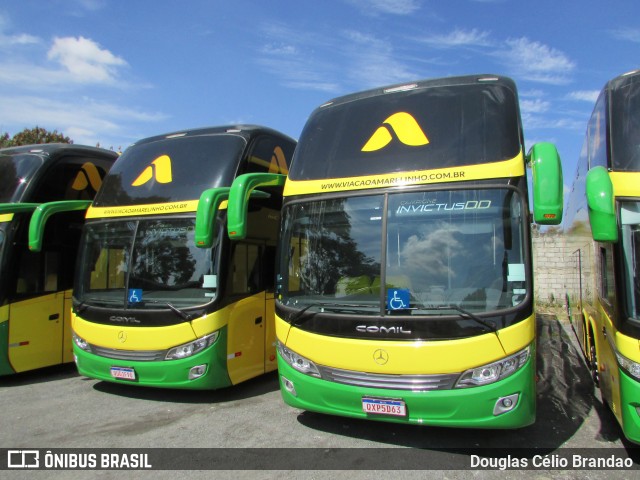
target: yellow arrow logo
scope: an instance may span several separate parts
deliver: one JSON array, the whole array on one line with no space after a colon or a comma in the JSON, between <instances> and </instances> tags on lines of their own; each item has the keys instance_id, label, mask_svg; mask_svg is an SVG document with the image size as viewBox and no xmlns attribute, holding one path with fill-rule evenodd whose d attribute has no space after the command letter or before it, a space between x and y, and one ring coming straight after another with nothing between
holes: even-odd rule
<instances>
[{"instance_id":1,"label":"yellow arrow logo","mask_svg":"<svg viewBox=\"0 0 640 480\"><path fill-rule=\"evenodd\" d=\"M80 170L74 180L71 187L73 190L80 191L85 190L90 185L96 193L101 185L102 179L98 170L94 164L88 162L83 164Z\"/></svg>"},{"instance_id":2,"label":"yellow arrow logo","mask_svg":"<svg viewBox=\"0 0 640 480\"><path fill-rule=\"evenodd\" d=\"M135 180L132 184L132 186L140 186L148 182L153 178L159 183L170 183L172 180L171 161L169 155L163 155L152 161Z\"/></svg>"},{"instance_id":3,"label":"yellow arrow logo","mask_svg":"<svg viewBox=\"0 0 640 480\"><path fill-rule=\"evenodd\" d=\"M269 167L269 173L274 173L287 174L288 172L285 155L281 147L276 146L272 155Z\"/></svg>"},{"instance_id":4,"label":"yellow arrow logo","mask_svg":"<svg viewBox=\"0 0 640 480\"><path fill-rule=\"evenodd\" d=\"M387 146L393 139L390 129L395 133L397 137L403 144L411 146L422 146L429 143L428 139L413 116L405 112L399 112L389 116L376 131L362 148L361 151L366 152L379 150Z\"/></svg>"}]
</instances>

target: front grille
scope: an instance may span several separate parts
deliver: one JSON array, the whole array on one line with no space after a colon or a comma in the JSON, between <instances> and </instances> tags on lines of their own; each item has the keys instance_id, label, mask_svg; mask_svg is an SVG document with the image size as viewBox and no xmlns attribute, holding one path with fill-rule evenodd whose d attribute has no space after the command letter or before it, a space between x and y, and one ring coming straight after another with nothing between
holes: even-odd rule
<instances>
[{"instance_id":1,"label":"front grille","mask_svg":"<svg viewBox=\"0 0 640 480\"><path fill-rule=\"evenodd\" d=\"M141 361L160 361L164 359L168 350L138 351L134 351L114 349L95 346L90 344L91 352L98 356L120 360Z\"/></svg>"},{"instance_id":2,"label":"front grille","mask_svg":"<svg viewBox=\"0 0 640 480\"><path fill-rule=\"evenodd\" d=\"M354 386L401 390L420 391L443 390L452 389L460 374L404 375L377 374L345 370L318 366L322 379L329 381Z\"/></svg>"}]
</instances>

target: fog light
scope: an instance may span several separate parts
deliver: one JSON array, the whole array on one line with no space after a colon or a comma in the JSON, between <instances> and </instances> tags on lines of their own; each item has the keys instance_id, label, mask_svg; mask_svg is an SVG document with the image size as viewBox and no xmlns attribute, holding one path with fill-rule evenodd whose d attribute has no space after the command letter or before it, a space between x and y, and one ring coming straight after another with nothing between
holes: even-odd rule
<instances>
[{"instance_id":1,"label":"fog light","mask_svg":"<svg viewBox=\"0 0 640 480\"><path fill-rule=\"evenodd\" d=\"M195 366L190 369L188 377L190 381L198 378L202 376L206 373L207 368L207 364L203 364L201 365Z\"/></svg>"},{"instance_id":2,"label":"fog light","mask_svg":"<svg viewBox=\"0 0 640 480\"><path fill-rule=\"evenodd\" d=\"M506 397L499 398L496 403L494 407L493 414L495 416L503 414L512 410L516 407L519 399L519 394L513 394Z\"/></svg>"},{"instance_id":3,"label":"fog light","mask_svg":"<svg viewBox=\"0 0 640 480\"><path fill-rule=\"evenodd\" d=\"M294 396L298 396L294 386L293 382L292 382L285 377L281 375L282 383L283 385L286 390Z\"/></svg>"}]
</instances>

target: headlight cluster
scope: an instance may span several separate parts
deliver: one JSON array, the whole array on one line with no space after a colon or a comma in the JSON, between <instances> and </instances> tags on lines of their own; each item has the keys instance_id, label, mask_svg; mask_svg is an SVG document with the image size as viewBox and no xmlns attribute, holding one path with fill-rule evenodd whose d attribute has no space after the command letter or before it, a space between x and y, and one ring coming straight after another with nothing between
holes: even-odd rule
<instances>
[{"instance_id":1,"label":"headlight cluster","mask_svg":"<svg viewBox=\"0 0 640 480\"><path fill-rule=\"evenodd\" d=\"M527 346L526 348L500 361L465 371L460 377L455 386L457 388L462 388L486 385L493 383L506 377L511 375L521 368L526 362L530 356L531 346Z\"/></svg>"},{"instance_id":2,"label":"headlight cluster","mask_svg":"<svg viewBox=\"0 0 640 480\"><path fill-rule=\"evenodd\" d=\"M78 347L82 350L89 352L91 352L92 351L90 346L87 341L80 337L74 332L72 332L72 336L73 340L77 347Z\"/></svg>"},{"instance_id":3,"label":"headlight cluster","mask_svg":"<svg viewBox=\"0 0 640 480\"><path fill-rule=\"evenodd\" d=\"M281 356L287 363L300 372L316 377L320 377L319 370L313 362L285 347L282 343L278 341L277 346L278 351Z\"/></svg>"},{"instance_id":4,"label":"headlight cluster","mask_svg":"<svg viewBox=\"0 0 640 480\"><path fill-rule=\"evenodd\" d=\"M196 340L170 349L165 356L165 360L170 360L187 358L200 352L214 343L218 337L218 332L214 332L214 333L200 338Z\"/></svg>"},{"instance_id":5,"label":"headlight cluster","mask_svg":"<svg viewBox=\"0 0 640 480\"><path fill-rule=\"evenodd\" d=\"M621 369L622 369L637 380L640 380L640 364L635 362L624 356L614 349L616 355L617 361Z\"/></svg>"}]
</instances>

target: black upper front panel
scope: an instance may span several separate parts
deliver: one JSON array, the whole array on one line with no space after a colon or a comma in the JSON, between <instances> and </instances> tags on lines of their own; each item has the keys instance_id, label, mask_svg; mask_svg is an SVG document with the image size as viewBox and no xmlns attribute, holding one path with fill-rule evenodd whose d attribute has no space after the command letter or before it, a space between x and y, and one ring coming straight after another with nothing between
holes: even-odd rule
<instances>
[{"instance_id":1,"label":"black upper front panel","mask_svg":"<svg viewBox=\"0 0 640 480\"><path fill-rule=\"evenodd\" d=\"M316 109L307 123L299 141L289 176L292 180L311 180L423 170L494 162L514 158L521 150L521 132L515 84L510 80L502 77L479 82L478 77L463 77L447 81L419 82L407 88L391 88L372 91L341 98Z\"/></svg>"},{"instance_id":2,"label":"black upper front panel","mask_svg":"<svg viewBox=\"0 0 640 480\"><path fill-rule=\"evenodd\" d=\"M98 207L172 202L198 199L203 191L209 188L231 185L247 143L242 136L230 134L218 134L214 135L190 136L175 138L163 138L156 141L133 146L125 151L106 177L102 189L96 197L94 205Z\"/></svg>"}]
</instances>

